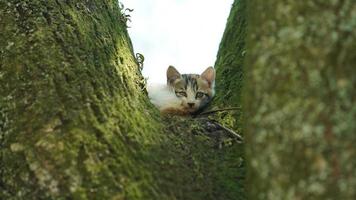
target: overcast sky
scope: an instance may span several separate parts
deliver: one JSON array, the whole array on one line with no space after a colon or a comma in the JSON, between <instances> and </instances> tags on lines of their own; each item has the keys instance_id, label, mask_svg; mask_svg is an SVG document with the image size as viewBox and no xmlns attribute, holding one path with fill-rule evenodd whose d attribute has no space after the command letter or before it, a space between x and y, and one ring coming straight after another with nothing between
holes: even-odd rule
<instances>
[{"instance_id":1,"label":"overcast sky","mask_svg":"<svg viewBox=\"0 0 356 200\"><path fill-rule=\"evenodd\" d=\"M196 73L200 74L206 67L214 65L219 44L222 37L226 22L233 0L121 0L125 7L135 9L130 13L132 22L128 22L129 28L129 33L133 43L135 53L142 53L145 58L143 75L148 78L149 82L155 82L166 83L166 70L169 65L173 65L182 73Z\"/></svg>"}]
</instances>

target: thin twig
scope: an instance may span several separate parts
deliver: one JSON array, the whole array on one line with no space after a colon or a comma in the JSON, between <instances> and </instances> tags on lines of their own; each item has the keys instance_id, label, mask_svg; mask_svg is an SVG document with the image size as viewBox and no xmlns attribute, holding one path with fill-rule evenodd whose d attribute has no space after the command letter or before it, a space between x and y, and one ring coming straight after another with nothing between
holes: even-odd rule
<instances>
[{"instance_id":1,"label":"thin twig","mask_svg":"<svg viewBox=\"0 0 356 200\"><path fill-rule=\"evenodd\" d=\"M217 122L214 122L214 124L221 128L229 133L233 136L237 138L240 142L243 142L243 137L239 134L228 128L224 126Z\"/></svg>"},{"instance_id":2,"label":"thin twig","mask_svg":"<svg viewBox=\"0 0 356 200\"><path fill-rule=\"evenodd\" d=\"M229 108L225 108L213 110L207 111L199 114L196 116L207 115L212 114L218 112L226 111L235 110L239 110L242 108L238 107L233 107Z\"/></svg>"}]
</instances>

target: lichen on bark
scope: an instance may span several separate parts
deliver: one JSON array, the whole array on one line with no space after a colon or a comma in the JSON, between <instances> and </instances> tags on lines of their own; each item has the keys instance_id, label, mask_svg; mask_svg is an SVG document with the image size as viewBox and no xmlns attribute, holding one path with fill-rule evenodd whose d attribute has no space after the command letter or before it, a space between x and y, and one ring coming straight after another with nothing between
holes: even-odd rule
<instances>
[{"instance_id":1,"label":"lichen on bark","mask_svg":"<svg viewBox=\"0 0 356 200\"><path fill-rule=\"evenodd\" d=\"M245 67L244 101L246 148L248 164L248 180L249 198L254 199L356 199L355 152L354 144L356 139L354 134L356 130L355 124L356 116L356 73L355 68L356 52L356 6L353 0L337 1L328 0L324 1L259 1L251 0L248 5L248 18L247 61Z\"/></svg>"}]
</instances>

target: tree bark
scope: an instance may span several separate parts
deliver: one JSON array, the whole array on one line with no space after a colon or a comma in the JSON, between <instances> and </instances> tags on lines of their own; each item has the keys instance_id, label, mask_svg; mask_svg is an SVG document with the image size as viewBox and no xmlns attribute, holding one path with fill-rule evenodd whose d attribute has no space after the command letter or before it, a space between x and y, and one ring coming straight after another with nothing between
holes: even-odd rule
<instances>
[{"instance_id":1,"label":"tree bark","mask_svg":"<svg viewBox=\"0 0 356 200\"><path fill-rule=\"evenodd\" d=\"M157 114L140 88L141 78L122 16L117 1L29 1L8 1L0 0L0 122L1 162L0 199L51 199L55 198L68 199L137 199L158 198L157 185L152 176L153 170L148 163L152 156L148 152L149 147L159 143L161 130Z\"/></svg>"},{"instance_id":2,"label":"tree bark","mask_svg":"<svg viewBox=\"0 0 356 200\"><path fill-rule=\"evenodd\" d=\"M327 1L261 1L251 0L248 7L248 35L247 44L248 54L245 69L245 85L244 99L246 150L248 165L248 191L250 199L356 199L356 179L355 174L356 162L355 137L356 127L356 87L356 45L356 6L353 0Z\"/></svg>"}]
</instances>

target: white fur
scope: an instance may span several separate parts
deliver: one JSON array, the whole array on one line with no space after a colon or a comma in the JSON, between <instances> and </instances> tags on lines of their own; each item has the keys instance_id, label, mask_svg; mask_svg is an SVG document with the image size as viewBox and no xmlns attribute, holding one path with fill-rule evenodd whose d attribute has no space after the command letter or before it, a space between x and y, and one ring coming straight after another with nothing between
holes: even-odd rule
<instances>
[{"instance_id":1,"label":"white fur","mask_svg":"<svg viewBox=\"0 0 356 200\"><path fill-rule=\"evenodd\" d=\"M148 84L147 88L149 97L152 103L161 110L163 110L167 108L182 108L181 101L176 95L172 88L171 88L165 84L153 83L155 84Z\"/></svg>"}]
</instances>

